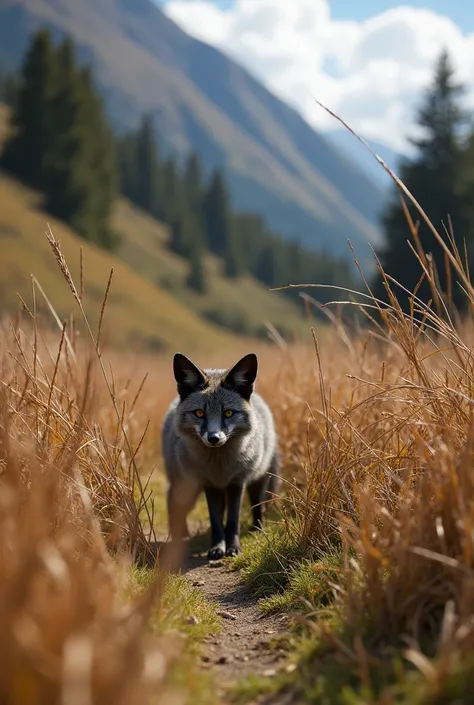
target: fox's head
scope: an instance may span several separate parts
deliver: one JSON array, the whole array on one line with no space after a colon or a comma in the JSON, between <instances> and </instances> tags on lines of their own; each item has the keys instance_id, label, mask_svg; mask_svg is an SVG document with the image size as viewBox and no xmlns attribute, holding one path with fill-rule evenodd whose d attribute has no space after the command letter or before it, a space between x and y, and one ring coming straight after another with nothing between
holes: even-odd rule
<instances>
[{"instance_id":1,"label":"fox's head","mask_svg":"<svg viewBox=\"0 0 474 705\"><path fill-rule=\"evenodd\" d=\"M244 435L250 430L252 409L249 402L254 388L258 365L256 355L252 353L245 356L230 370L201 370L184 355L177 353L174 357L173 366L180 402L177 409L177 429L179 434L200 439L206 446L217 448L223 446L229 439Z\"/></svg>"}]
</instances>

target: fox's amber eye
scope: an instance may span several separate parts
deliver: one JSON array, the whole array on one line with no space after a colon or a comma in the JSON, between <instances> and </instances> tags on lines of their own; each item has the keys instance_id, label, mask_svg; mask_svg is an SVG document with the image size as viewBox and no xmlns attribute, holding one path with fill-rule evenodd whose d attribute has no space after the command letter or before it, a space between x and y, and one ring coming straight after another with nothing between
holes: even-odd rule
<instances>
[{"instance_id":1,"label":"fox's amber eye","mask_svg":"<svg viewBox=\"0 0 474 705\"><path fill-rule=\"evenodd\" d=\"M199 409L194 412L196 417L201 418L205 417L204 416L204 411L200 409Z\"/></svg>"},{"instance_id":2,"label":"fox's amber eye","mask_svg":"<svg viewBox=\"0 0 474 705\"><path fill-rule=\"evenodd\" d=\"M227 410L224 412L224 416L227 418L229 418L233 416L234 412L231 410Z\"/></svg>"}]
</instances>

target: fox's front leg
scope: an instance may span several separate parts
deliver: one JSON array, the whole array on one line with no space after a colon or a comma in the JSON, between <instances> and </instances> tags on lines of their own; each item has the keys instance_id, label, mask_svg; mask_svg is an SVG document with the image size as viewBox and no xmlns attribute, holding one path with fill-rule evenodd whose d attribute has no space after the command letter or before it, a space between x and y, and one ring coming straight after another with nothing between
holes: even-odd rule
<instances>
[{"instance_id":1,"label":"fox's front leg","mask_svg":"<svg viewBox=\"0 0 474 705\"><path fill-rule=\"evenodd\" d=\"M199 494L199 488L189 481L175 480L170 484L167 494L167 504L169 531L172 541L181 541L189 537L189 533L187 523L187 516L192 510Z\"/></svg>"},{"instance_id":2,"label":"fox's front leg","mask_svg":"<svg viewBox=\"0 0 474 705\"><path fill-rule=\"evenodd\" d=\"M225 507L225 495L224 491L214 487L206 487L205 492L209 513L211 529L211 547L208 552L208 557L211 561L220 559L225 555L226 547L225 536L223 522Z\"/></svg>"},{"instance_id":3,"label":"fox's front leg","mask_svg":"<svg viewBox=\"0 0 474 705\"><path fill-rule=\"evenodd\" d=\"M240 551L240 517L244 488L244 484L230 484L227 489L227 520L225 532L226 556L236 556Z\"/></svg>"}]
</instances>

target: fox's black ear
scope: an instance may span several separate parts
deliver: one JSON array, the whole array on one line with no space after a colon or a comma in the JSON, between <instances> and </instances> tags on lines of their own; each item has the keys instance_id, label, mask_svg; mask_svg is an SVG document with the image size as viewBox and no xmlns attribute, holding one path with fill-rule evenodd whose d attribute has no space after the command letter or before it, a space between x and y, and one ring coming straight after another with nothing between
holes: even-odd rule
<instances>
[{"instance_id":1,"label":"fox's black ear","mask_svg":"<svg viewBox=\"0 0 474 705\"><path fill-rule=\"evenodd\" d=\"M254 383L257 377L258 365L257 356L253 353L249 353L240 360L226 375L223 381L224 386L232 389L240 394L244 399L249 400L254 388Z\"/></svg>"},{"instance_id":2,"label":"fox's black ear","mask_svg":"<svg viewBox=\"0 0 474 705\"><path fill-rule=\"evenodd\" d=\"M174 374L177 384L177 390L182 400L194 392L204 388L207 384L207 379L204 373L190 360L184 355L180 353L175 353L173 361L173 368Z\"/></svg>"}]
</instances>

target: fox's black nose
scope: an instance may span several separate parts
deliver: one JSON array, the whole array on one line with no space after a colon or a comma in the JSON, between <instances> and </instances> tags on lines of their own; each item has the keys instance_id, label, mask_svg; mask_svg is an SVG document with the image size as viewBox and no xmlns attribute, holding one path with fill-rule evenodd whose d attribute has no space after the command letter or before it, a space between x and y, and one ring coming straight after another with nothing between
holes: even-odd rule
<instances>
[{"instance_id":1,"label":"fox's black nose","mask_svg":"<svg viewBox=\"0 0 474 705\"><path fill-rule=\"evenodd\" d=\"M217 434L209 434L208 436L208 440L211 445L216 445L219 443L220 439L219 435Z\"/></svg>"}]
</instances>

